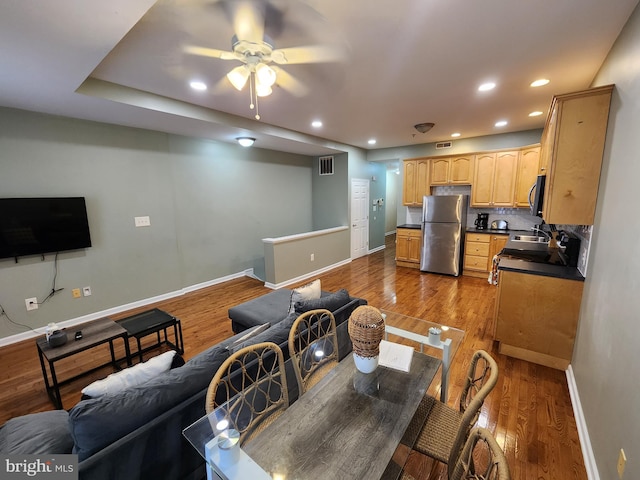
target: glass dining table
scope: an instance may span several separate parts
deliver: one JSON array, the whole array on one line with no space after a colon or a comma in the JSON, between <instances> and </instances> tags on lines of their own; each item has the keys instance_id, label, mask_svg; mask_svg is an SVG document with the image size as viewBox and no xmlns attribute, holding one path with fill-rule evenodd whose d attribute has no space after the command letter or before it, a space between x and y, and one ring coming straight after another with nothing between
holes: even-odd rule
<instances>
[{"instance_id":1,"label":"glass dining table","mask_svg":"<svg viewBox=\"0 0 640 480\"><path fill-rule=\"evenodd\" d=\"M407 428L417 411L419 404L443 363L438 357L419 350L439 349L446 352L440 343L447 344L449 359L453 357L465 333L455 329L442 329L443 325L384 311L388 340L413 346L408 371L380 366L372 373L364 374L356 370L352 354L348 355L317 384L292 404L276 420L230 456L227 450L219 448L220 442L229 442L230 428L225 421L225 406L223 405L184 430L184 435L207 461L209 478L227 480L251 479L298 480L325 478L356 479L398 479L418 432ZM429 342L429 328L436 328L441 332L437 343L433 336Z\"/></svg>"}]
</instances>

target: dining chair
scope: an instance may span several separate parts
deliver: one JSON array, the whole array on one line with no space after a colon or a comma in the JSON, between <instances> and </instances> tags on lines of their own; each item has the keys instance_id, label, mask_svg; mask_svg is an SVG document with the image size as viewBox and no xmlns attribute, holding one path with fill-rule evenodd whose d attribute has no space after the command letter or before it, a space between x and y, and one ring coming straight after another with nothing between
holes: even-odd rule
<instances>
[{"instance_id":1,"label":"dining chair","mask_svg":"<svg viewBox=\"0 0 640 480\"><path fill-rule=\"evenodd\" d=\"M456 462L452 472L449 476L450 480L511 480L511 476L507 460L502 450L489 430L482 428L474 428L471 431L457 462Z\"/></svg>"},{"instance_id":2,"label":"dining chair","mask_svg":"<svg viewBox=\"0 0 640 480\"><path fill-rule=\"evenodd\" d=\"M300 396L316 384L330 370L338 364L339 358L335 319L332 313L325 309L314 309L300 315L293 323L288 337L289 352L292 358Z\"/></svg>"},{"instance_id":3,"label":"dining chair","mask_svg":"<svg viewBox=\"0 0 640 480\"><path fill-rule=\"evenodd\" d=\"M450 466L455 464L460 454L471 429L475 424L484 401L497 382L498 374L498 368L494 359L485 350L477 350L471 360L458 408L453 408L429 395L424 396L408 429L420 429L412 449Z\"/></svg>"},{"instance_id":4,"label":"dining chair","mask_svg":"<svg viewBox=\"0 0 640 480\"><path fill-rule=\"evenodd\" d=\"M205 403L205 408L207 415L218 407L223 406L228 419L240 435L240 443L243 444L275 420L289 405L288 391L282 350L274 342L264 342L245 347L230 355L216 372L208 388Z\"/></svg>"}]
</instances>

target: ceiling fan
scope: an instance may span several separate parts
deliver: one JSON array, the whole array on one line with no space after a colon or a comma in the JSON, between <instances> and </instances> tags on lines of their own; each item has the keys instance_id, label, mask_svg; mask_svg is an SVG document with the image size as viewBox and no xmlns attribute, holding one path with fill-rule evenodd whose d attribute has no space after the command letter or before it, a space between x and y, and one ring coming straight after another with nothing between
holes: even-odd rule
<instances>
[{"instance_id":1,"label":"ceiling fan","mask_svg":"<svg viewBox=\"0 0 640 480\"><path fill-rule=\"evenodd\" d=\"M279 66L308 63L338 62L345 59L344 49L335 45L315 45L283 48L277 49L273 40L264 32L271 22L282 28L287 2L278 2L278 5L260 0L222 0L222 4L232 23L234 34L231 41L232 49L228 51L198 46L188 45L184 47L184 53L225 60L235 60L242 63L227 72L226 78L238 90L242 90L249 82L250 96L250 109L256 109L255 118L259 120L258 98L272 94L272 87L276 84L296 96L305 96L309 90L303 83Z\"/></svg>"}]
</instances>

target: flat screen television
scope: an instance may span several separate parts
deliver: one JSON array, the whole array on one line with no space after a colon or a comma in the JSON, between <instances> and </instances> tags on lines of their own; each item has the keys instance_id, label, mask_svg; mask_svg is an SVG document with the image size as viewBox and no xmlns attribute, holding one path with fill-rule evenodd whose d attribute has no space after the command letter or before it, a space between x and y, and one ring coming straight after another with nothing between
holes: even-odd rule
<instances>
[{"instance_id":1,"label":"flat screen television","mask_svg":"<svg viewBox=\"0 0 640 480\"><path fill-rule=\"evenodd\" d=\"M91 241L85 202L84 197L62 197L58 198L0 198L0 258L5 258L34 255L80 249L91 246Z\"/></svg>"}]
</instances>

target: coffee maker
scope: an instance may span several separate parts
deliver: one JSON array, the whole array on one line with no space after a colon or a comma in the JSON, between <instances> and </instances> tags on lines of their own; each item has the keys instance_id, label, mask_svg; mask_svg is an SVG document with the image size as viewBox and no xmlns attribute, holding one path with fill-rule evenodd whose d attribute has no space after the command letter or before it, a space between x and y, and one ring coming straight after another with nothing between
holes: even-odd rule
<instances>
[{"instance_id":1,"label":"coffee maker","mask_svg":"<svg viewBox=\"0 0 640 480\"><path fill-rule=\"evenodd\" d=\"M477 213L478 217L477 218L474 222L474 224L477 230L486 230L488 227L488 222L489 214L487 213Z\"/></svg>"}]
</instances>

